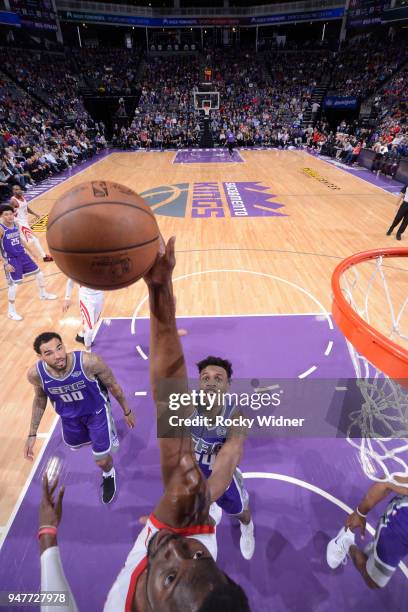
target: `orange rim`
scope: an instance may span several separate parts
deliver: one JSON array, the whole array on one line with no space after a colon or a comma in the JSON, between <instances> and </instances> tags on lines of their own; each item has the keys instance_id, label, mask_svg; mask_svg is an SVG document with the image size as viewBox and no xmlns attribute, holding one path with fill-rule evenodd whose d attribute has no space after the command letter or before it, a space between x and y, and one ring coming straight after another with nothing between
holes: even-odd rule
<instances>
[{"instance_id":1,"label":"orange rim","mask_svg":"<svg viewBox=\"0 0 408 612\"><path fill-rule=\"evenodd\" d=\"M371 363L392 379L406 379L403 386L408 386L408 351L386 337L361 318L347 301L340 287L341 276L351 267L364 261L368 261L380 257L388 258L403 257L408 257L408 248L389 248L385 249L376 249L357 253L343 260L335 269L332 276L332 288L333 294L332 315L337 325L344 335L357 350L362 355Z\"/></svg>"}]
</instances>

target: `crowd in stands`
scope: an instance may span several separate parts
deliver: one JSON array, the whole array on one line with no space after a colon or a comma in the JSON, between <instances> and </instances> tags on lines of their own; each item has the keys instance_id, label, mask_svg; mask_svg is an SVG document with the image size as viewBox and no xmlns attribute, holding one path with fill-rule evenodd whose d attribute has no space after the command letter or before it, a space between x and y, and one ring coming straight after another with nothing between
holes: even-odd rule
<instances>
[{"instance_id":1,"label":"crowd in stands","mask_svg":"<svg viewBox=\"0 0 408 612\"><path fill-rule=\"evenodd\" d=\"M293 51L287 54L273 52L266 54L264 64L253 54L243 53L237 58L232 55L215 56L213 64L219 66L216 72L217 89L221 92L220 112L214 114L212 124L214 139L222 145L225 141L226 135L230 130L235 134L238 144L249 146L273 146L299 143L299 139L303 137L302 123L305 111L310 107L313 88L324 73L327 57L326 51L311 52L308 60L304 53Z\"/></svg>"},{"instance_id":2,"label":"crowd in stands","mask_svg":"<svg viewBox=\"0 0 408 612\"><path fill-rule=\"evenodd\" d=\"M139 91L138 74L141 52L134 48L132 50L113 48L110 49L92 48L76 50L73 55L73 62L79 72L81 82L84 86L101 94L110 94L133 95Z\"/></svg>"},{"instance_id":3,"label":"crowd in stands","mask_svg":"<svg viewBox=\"0 0 408 612\"><path fill-rule=\"evenodd\" d=\"M405 37L385 40L377 36L365 35L349 42L343 51L335 56L335 66L333 72L331 85L338 95L355 96L363 98L373 94L396 70L408 60L408 42Z\"/></svg>"},{"instance_id":4,"label":"crowd in stands","mask_svg":"<svg viewBox=\"0 0 408 612\"><path fill-rule=\"evenodd\" d=\"M395 167L395 161L408 154L407 116L408 68L392 75L408 57L406 41L396 40L380 45L378 39L365 37L350 43L338 54L324 48L281 51L276 49L265 51L261 58L248 50L207 50L200 54L147 57L141 60L139 52L117 49L79 49L68 57L61 52L24 52L20 49L0 49L2 63L0 77L0 186L3 194L8 192L11 185L18 183L24 188L93 155L106 145L104 129L93 121L85 109L80 94L80 86L86 86L101 94L135 95L138 99L134 117L114 125L111 144L132 149L147 148L177 148L198 146L201 137L200 118L194 107L194 92L203 78L204 68L211 68L214 87L220 94L220 107L211 112L211 130L215 146L225 146L229 134L234 134L238 146L310 147L326 155L335 156L350 165L355 162L362 147L375 148L377 162L390 158ZM372 102L375 127L363 128L357 123L339 126L336 132L320 120L314 128L307 120L314 116L312 97L315 86L330 83L337 94L367 96L375 92Z\"/></svg>"},{"instance_id":5,"label":"crowd in stands","mask_svg":"<svg viewBox=\"0 0 408 612\"><path fill-rule=\"evenodd\" d=\"M13 185L20 185L24 191L31 186L84 160L91 157L106 146L106 140L99 126L94 124L89 117L87 121L79 118L74 122L69 124L54 112L32 97L6 75L0 73L0 200L10 197Z\"/></svg>"},{"instance_id":6,"label":"crowd in stands","mask_svg":"<svg viewBox=\"0 0 408 612\"><path fill-rule=\"evenodd\" d=\"M182 56L150 57L143 62L140 87L140 97L134 118L129 128L114 131L114 141L131 148L167 148L190 147L198 144L200 132L200 128L198 118L194 112L193 90L202 79L202 68L199 57L195 55Z\"/></svg>"},{"instance_id":7,"label":"crowd in stands","mask_svg":"<svg viewBox=\"0 0 408 612\"><path fill-rule=\"evenodd\" d=\"M70 62L63 53L31 52L22 52L18 49L6 49L2 48L0 54L2 61L1 69L5 72L30 94L54 111L58 115L73 120L89 118L83 104L79 92L79 77L73 72Z\"/></svg>"}]
</instances>

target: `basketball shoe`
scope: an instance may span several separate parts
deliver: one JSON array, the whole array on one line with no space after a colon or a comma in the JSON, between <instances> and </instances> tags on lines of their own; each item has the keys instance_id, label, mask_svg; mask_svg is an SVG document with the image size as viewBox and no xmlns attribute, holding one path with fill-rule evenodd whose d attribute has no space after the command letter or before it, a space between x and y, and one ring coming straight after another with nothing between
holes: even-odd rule
<instances>
[{"instance_id":1,"label":"basketball shoe","mask_svg":"<svg viewBox=\"0 0 408 612\"><path fill-rule=\"evenodd\" d=\"M116 491L116 476L115 469L116 468L112 467L111 471L107 473L108 474L103 473L103 481L101 486L102 488L102 501L104 504L108 504L114 499Z\"/></svg>"},{"instance_id":2,"label":"basketball shoe","mask_svg":"<svg viewBox=\"0 0 408 612\"><path fill-rule=\"evenodd\" d=\"M331 569L335 569L341 565L347 563L347 556L351 545L355 545L355 535L349 530L347 530L343 527L339 532L337 536L328 542L326 553L326 559L328 564Z\"/></svg>"},{"instance_id":3,"label":"basketball shoe","mask_svg":"<svg viewBox=\"0 0 408 612\"><path fill-rule=\"evenodd\" d=\"M254 553L255 548L254 527L253 521L252 520L247 524L240 523L241 536L240 539L240 548L242 556L247 560L251 559Z\"/></svg>"}]
</instances>

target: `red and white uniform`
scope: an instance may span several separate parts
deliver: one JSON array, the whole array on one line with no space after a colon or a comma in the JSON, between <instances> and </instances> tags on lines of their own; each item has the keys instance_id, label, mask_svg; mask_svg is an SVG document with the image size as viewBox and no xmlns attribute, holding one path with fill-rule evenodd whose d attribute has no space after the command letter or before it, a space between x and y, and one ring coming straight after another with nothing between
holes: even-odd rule
<instances>
[{"instance_id":1,"label":"red and white uniform","mask_svg":"<svg viewBox=\"0 0 408 612\"><path fill-rule=\"evenodd\" d=\"M34 234L30 227L28 216L28 203L23 195L18 198L14 195L12 199L13 204L19 206L15 210L14 214L18 225L20 230L24 237L27 242L31 239L34 238Z\"/></svg>"},{"instance_id":2,"label":"red and white uniform","mask_svg":"<svg viewBox=\"0 0 408 612\"><path fill-rule=\"evenodd\" d=\"M216 562L217 556L216 527L210 525L198 526L198 525L186 528L172 528L160 522L151 514L144 528L140 533L133 547L128 556L124 566L118 576L109 593L104 606L104 612L131 612L133 601L138 579L147 567L147 553L148 545L152 537L161 529L167 529L179 535L197 540L203 544Z\"/></svg>"},{"instance_id":3,"label":"red and white uniform","mask_svg":"<svg viewBox=\"0 0 408 612\"><path fill-rule=\"evenodd\" d=\"M96 290L79 285L79 302L82 321L84 326L85 332L92 334L95 326L102 312L104 301L104 292L100 290ZM75 283L72 279L68 279L66 289L65 299L70 299L72 294L72 290Z\"/></svg>"},{"instance_id":4,"label":"red and white uniform","mask_svg":"<svg viewBox=\"0 0 408 612\"><path fill-rule=\"evenodd\" d=\"M203 544L216 561L217 554L216 527L208 525L202 526L194 526L187 528L172 528L160 522L151 514L144 528L140 533L133 547L128 556L125 564L114 583L107 597L104 607L104 612L131 612L137 581L147 567L147 548L152 537L161 529L167 529L177 534L197 540ZM69 592L69 604L65 606L59 606L60 612L79 612L63 568L58 546L55 546L44 551L41 556L41 591L50 591ZM54 608L42 605L42 612L53 612Z\"/></svg>"}]
</instances>

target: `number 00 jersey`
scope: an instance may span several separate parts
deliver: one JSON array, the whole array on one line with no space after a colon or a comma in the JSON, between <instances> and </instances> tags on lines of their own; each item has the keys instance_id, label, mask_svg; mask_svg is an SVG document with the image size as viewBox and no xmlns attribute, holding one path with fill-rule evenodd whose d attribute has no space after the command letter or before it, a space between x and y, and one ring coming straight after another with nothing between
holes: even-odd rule
<instances>
[{"instance_id":1,"label":"number 00 jersey","mask_svg":"<svg viewBox=\"0 0 408 612\"><path fill-rule=\"evenodd\" d=\"M88 415L97 414L105 409L106 404L109 403L109 397L107 389L97 378L93 379L88 378L85 373L82 361L83 352L79 351L73 353L73 363L70 372L63 378L53 378L46 368L46 364L42 361L37 361L37 370L40 377L43 389L52 403L57 413L63 418L74 418Z\"/></svg>"}]
</instances>

